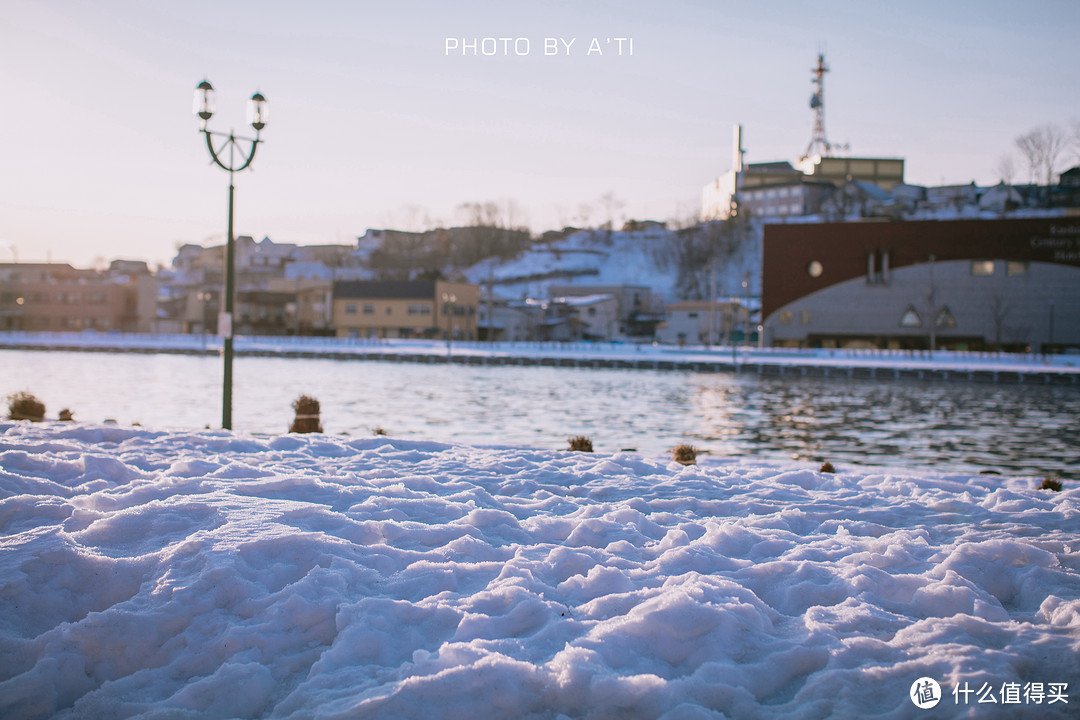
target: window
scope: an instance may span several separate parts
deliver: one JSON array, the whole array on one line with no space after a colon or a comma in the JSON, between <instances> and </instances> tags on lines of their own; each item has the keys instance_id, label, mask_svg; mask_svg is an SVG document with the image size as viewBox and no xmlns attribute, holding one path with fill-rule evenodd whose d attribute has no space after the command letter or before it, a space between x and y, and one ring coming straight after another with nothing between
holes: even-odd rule
<instances>
[{"instance_id":1,"label":"window","mask_svg":"<svg viewBox=\"0 0 1080 720\"><path fill-rule=\"evenodd\" d=\"M921 318L918 313L912 305L909 305L902 315L899 323L901 327L906 327L913 328L922 326Z\"/></svg>"},{"instance_id":2,"label":"window","mask_svg":"<svg viewBox=\"0 0 1080 720\"><path fill-rule=\"evenodd\" d=\"M430 315L432 310L431 304L417 303L412 303L407 306L407 315Z\"/></svg>"},{"instance_id":3,"label":"window","mask_svg":"<svg viewBox=\"0 0 1080 720\"><path fill-rule=\"evenodd\" d=\"M990 276L994 274L994 260L976 260L972 262L972 274L978 276Z\"/></svg>"},{"instance_id":4,"label":"window","mask_svg":"<svg viewBox=\"0 0 1080 720\"><path fill-rule=\"evenodd\" d=\"M375 313L375 307L374 303L363 303L363 314L369 315Z\"/></svg>"},{"instance_id":5,"label":"window","mask_svg":"<svg viewBox=\"0 0 1080 720\"><path fill-rule=\"evenodd\" d=\"M790 311L781 311L779 318L780 323L786 325L790 325L793 320L793 313Z\"/></svg>"},{"instance_id":6,"label":"window","mask_svg":"<svg viewBox=\"0 0 1080 720\"><path fill-rule=\"evenodd\" d=\"M956 321L947 306L943 306L935 318L935 326L942 328L956 328Z\"/></svg>"},{"instance_id":7,"label":"window","mask_svg":"<svg viewBox=\"0 0 1080 720\"><path fill-rule=\"evenodd\" d=\"M1028 274L1028 263L1023 261L1008 261L1006 265L1006 271L1008 276L1024 276Z\"/></svg>"},{"instance_id":8,"label":"window","mask_svg":"<svg viewBox=\"0 0 1080 720\"><path fill-rule=\"evenodd\" d=\"M686 316L690 319L695 319L699 316L697 312L689 312Z\"/></svg>"},{"instance_id":9,"label":"window","mask_svg":"<svg viewBox=\"0 0 1080 720\"><path fill-rule=\"evenodd\" d=\"M357 312L357 303L347 303L345 306L345 313L348 315L355 315Z\"/></svg>"},{"instance_id":10,"label":"window","mask_svg":"<svg viewBox=\"0 0 1080 720\"><path fill-rule=\"evenodd\" d=\"M809 311L803 310L800 314L800 320L801 324L805 325L809 325L811 321L811 315Z\"/></svg>"},{"instance_id":11,"label":"window","mask_svg":"<svg viewBox=\"0 0 1080 720\"><path fill-rule=\"evenodd\" d=\"M867 254L867 283L871 285L889 285L889 264L890 260L889 251L873 251Z\"/></svg>"}]
</instances>

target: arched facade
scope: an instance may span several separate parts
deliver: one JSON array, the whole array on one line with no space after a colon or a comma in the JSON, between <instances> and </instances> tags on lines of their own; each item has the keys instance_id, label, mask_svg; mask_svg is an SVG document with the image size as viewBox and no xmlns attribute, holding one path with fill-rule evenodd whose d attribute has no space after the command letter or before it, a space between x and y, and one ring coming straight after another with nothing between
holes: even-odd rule
<instances>
[{"instance_id":1,"label":"arched facade","mask_svg":"<svg viewBox=\"0 0 1080 720\"><path fill-rule=\"evenodd\" d=\"M763 291L764 342L774 346L993 349L1016 351L1055 352L1080 347L1080 219L1064 217L1033 219L848 223L766 226L764 240Z\"/></svg>"}]
</instances>

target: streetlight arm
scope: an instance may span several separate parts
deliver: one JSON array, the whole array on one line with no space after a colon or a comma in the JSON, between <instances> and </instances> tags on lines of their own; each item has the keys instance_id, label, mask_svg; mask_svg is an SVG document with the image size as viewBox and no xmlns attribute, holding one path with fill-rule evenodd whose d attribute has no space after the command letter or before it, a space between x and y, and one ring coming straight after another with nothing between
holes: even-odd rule
<instances>
[{"instance_id":1,"label":"streetlight arm","mask_svg":"<svg viewBox=\"0 0 1080 720\"><path fill-rule=\"evenodd\" d=\"M214 133L208 130L202 130L205 136L208 149L213 160L219 167L231 173L239 172L249 167L253 161L260 141L257 133L255 138L238 138L232 134ZM229 153L231 163L227 164L221 158L226 147L239 148L238 140L245 140L251 143L250 149L242 163L238 167L232 164L233 152ZM222 147L220 152L214 148L212 139L214 135L229 138Z\"/></svg>"}]
</instances>

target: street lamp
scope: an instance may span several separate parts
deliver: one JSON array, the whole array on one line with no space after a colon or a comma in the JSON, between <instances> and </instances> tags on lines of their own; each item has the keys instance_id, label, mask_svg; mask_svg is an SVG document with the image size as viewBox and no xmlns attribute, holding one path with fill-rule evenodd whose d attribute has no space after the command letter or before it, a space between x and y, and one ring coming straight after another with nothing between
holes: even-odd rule
<instances>
[{"instance_id":1,"label":"street lamp","mask_svg":"<svg viewBox=\"0 0 1080 720\"><path fill-rule=\"evenodd\" d=\"M224 429L232 429L232 380L233 346L234 274L235 257L233 223L234 193L233 175L250 167L260 141L259 132L267 125L268 105L265 97L259 92L254 93L249 100L246 119L255 131L255 138L237 137L231 129L228 134L211 132L206 125L214 113L214 88L205 78L195 89L193 113L199 118L199 129L205 136L207 147L214 163L229 173L228 212L224 308L219 317L218 330L223 339L224 371L222 425ZM214 137L224 138L224 142L215 148ZM249 149L245 152L241 147L241 143L249 143Z\"/></svg>"},{"instance_id":2,"label":"street lamp","mask_svg":"<svg viewBox=\"0 0 1080 720\"><path fill-rule=\"evenodd\" d=\"M455 311L456 295L452 293L443 293L442 296L444 312L448 315L447 353L448 360L451 356L452 348L452 342L454 331L454 315Z\"/></svg>"},{"instance_id":3,"label":"street lamp","mask_svg":"<svg viewBox=\"0 0 1080 720\"><path fill-rule=\"evenodd\" d=\"M208 320L207 317L208 304L212 297L211 291L199 291L196 296L197 300L201 303L201 322L202 350L205 355L206 350L206 340Z\"/></svg>"}]
</instances>

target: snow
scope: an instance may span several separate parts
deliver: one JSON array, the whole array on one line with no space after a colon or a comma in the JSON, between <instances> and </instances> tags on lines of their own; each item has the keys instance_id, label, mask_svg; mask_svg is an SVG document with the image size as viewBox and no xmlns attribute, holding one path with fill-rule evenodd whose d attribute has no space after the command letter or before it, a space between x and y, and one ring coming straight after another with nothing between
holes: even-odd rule
<instances>
[{"instance_id":1,"label":"snow","mask_svg":"<svg viewBox=\"0 0 1080 720\"><path fill-rule=\"evenodd\" d=\"M626 286L647 287L657 297L672 301L676 298L679 275L677 254L675 248L677 232L666 228L651 227L633 231L580 230L550 242L537 243L517 257L494 265L488 259L464 271L468 281L483 285L493 278L495 295L510 299L517 299L525 296L550 298L549 287L571 285L618 287ZM756 228L755 242L748 242L717 274L720 287L739 288L743 274L760 275L760 226Z\"/></svg>"},{"instance_id":2,"label":"snow","mask_svg":"<svg viewBox=\"0 0 1080 720\"><path fill-rule=\"evenodd\" d=\"M727 461L685 467L662 457L592 454L317 435L258 436L222 431L189 432L0 420L0 716L27 718L644 718L913 717L919 712L908 697L912 684L923 675L941 683L942 700L932 717L1075 717L1080 681L1080 490L1040 491L1031 477L992 477L868 468L829 474L808 466ZM979 690L991 687L998 704L977 703Z\"/></svg>"}]
</instances>

